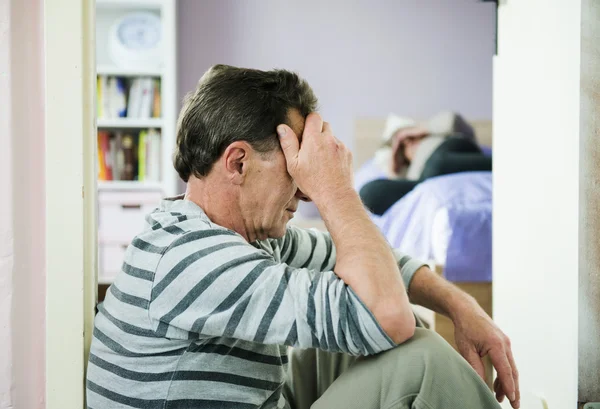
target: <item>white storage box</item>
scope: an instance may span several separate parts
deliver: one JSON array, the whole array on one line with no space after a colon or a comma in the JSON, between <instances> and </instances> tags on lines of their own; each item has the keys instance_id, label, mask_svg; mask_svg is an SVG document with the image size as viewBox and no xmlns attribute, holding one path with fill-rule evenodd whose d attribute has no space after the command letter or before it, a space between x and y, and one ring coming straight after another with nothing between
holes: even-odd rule
<instances>
[{"instance_id":1,"label":"white storage box","mask_svg":"<svg viewBox=\"0 0 600 409\"><path fill-rule=\"evenodd\" d=\"M160 205L161 197L161 193L158 191L154 192L100 192L98 196L99 200L99 240L100 244L129 244L135 235L139 234L146 227L145 217Z\"/></svg>"}]
</instances>

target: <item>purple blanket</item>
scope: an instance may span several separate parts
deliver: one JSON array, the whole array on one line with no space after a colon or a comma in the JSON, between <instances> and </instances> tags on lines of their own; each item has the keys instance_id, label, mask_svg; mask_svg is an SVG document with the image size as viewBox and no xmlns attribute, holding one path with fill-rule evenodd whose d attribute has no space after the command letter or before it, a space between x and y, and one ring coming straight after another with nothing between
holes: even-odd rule
<instances>
[{"instance_id":1,"label":"purple blanket","mask_svg":"<svg viewBox=\"0 0 600 409\"><path fill-rule=\"evenodd\" d=\"M445 265L445 276L448 280L458 282L489 282L492 278L492 248L491 244L492 212L492 172L467 172L429 179L419 185L410 193L395 204L382 216L372 216L374 221L380 228L392 246L422 260L434 260L439 264ZM355 186L357 190L369 181L383 177L382 173L371 163L367 163L355 175Z\"/></svg>"}]
</instances>

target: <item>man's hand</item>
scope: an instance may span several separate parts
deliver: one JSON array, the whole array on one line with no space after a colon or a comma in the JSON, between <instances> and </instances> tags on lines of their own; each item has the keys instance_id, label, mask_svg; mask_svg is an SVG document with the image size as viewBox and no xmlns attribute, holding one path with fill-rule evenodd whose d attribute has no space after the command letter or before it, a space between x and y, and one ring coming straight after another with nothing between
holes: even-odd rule
<instances>
[{"instance_id":1,"label":"man's hand","mask_svg":"<svg viewBox=\"0 0 600 409\"><path fill-rule=\"evenodd\" d=\"M280 143L286 159L288 172L297 184L300 190L313 199L317 205L324 193L352 189L352 156L348 148L333 135L330 125L322 120L321 116L317 113L311 113L306 117L301 146L298 137L289 126L282 124L277 127L277 131L280 138Z\"/></svg>"},{"instance_id":2,"label":"man's hand","mask_svg":"<svg viewBox=\"0 0 600 409\"><path fill-rule=\"evenodd\" d=\"M352 186L352 163L350 151L339 141L333 135L329 125L323 122L318 114L312 113L306 117L301 143L290 127L286 125L278 125L277 130L289 173L301 191L309 196L315 203L335 244L337 255L334 271L358 296L372 313L387 335L397 344L401 343L412 337L415 331L415 319L409 304L407 295L393 254L387 242L369 217L357 193Z\"/></svg>"},{"instance_id":3,"label":"man's hand","mask_svg":"<svg viewBox=\"0 0 600 409\"><path fill-rule=\"evenodd\" d=\"M520 404L520 398L518 374L508 339L479 305L475 299L453 285L427 267L422 267L413 277L409 288L410 302L421 305L451 318L455 327L455 340L460 353L484 380L485 374L482 358L488 354L498 373L498 378L494 383L494 389L497 399L501 402L506 395L511 402L512 408L518 409Z\"/></svg>"},{"instance_id":4,"label":"man's hand","mask_svg":"<svg viewBox=\"0 0 600 409\"><path fill-rule=\"evenodd\" d=\"M519 377L516 365L511 350L510 340L495 324L485 312L475 302L458 310L452 317L455 327L455 340L460 353L478 373L482 378L486 377L482 358L488 355L498 374L497 378L494 383L494 390L499 403L507 396L513 408L519 408L520 402Z\"/></svg>"}]
</instances>

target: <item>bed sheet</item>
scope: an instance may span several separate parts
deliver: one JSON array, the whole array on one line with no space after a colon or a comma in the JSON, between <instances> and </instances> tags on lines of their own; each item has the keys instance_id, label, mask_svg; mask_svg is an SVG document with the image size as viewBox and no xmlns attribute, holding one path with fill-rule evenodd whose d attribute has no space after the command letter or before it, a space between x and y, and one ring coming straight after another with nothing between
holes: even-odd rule
<instances>
[{"instance_id":1,"label":"bed sheet","mask_svg":"<svg viewBox=\"0 0 600 409\"><path fill-rule=\"evenodd\" d=\"M489 282L492 278L492 172L466 172L429 179L420 184L411 192L393 206L382 216L372 215L373 220L380 228L392 246L422 260L433 260L438 264L445 266L445 276L448 280L458 282ZM368 181L383 177L382 172L370 161L360 169L355 176L355 187L358 191Z\"/></svg>"}]
</instances>

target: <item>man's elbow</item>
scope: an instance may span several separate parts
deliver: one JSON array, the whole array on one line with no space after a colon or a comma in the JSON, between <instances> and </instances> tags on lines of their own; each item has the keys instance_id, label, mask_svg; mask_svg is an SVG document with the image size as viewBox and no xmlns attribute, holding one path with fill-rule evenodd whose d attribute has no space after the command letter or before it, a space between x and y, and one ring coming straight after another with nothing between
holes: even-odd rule
<instances>
[{"instance_id":1,"label":"man's elbow","mask_svg":"<svg viewBox=\"0 0 600 409\"><path fill-rule=\"evenodd\" d=\"M401 344L407 341L413 337L415 333L416 325L415 318L412 312L407 318L403 320L399 327L395 332L391 338L397 344Z\"/></svg>"},{"instance_id":2,"label":"man's elbow","mask_svg":"<svg viewBox=\"0 0 600 409\"><path fill-rule=\"evenodd\" d=\"M410 307L406 306L405 308L402 308L394 313L389 313L387 314L379 320L381 326L395 344L401 344L407 341L413 337L415 332L416 324L415 318Z\"/></svg>"}]
</instances>

